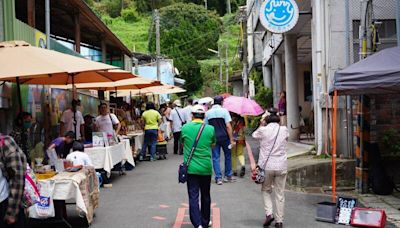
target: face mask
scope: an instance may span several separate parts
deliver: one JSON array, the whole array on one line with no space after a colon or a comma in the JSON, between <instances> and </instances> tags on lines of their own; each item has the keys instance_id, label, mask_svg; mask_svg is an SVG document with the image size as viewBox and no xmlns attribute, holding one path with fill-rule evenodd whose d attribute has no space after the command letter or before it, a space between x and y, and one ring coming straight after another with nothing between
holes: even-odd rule
<instances>
[{"instance_id":1,"label":"face mask","mask_svg":"<svg viewBox=\"0 0 400 228\"><path fill-rule=\"evenodd\" d=\"M32 127L32 123L30 122L24 122L23 125L24 129L28 129Z\"/></svg>"}]
</instances>

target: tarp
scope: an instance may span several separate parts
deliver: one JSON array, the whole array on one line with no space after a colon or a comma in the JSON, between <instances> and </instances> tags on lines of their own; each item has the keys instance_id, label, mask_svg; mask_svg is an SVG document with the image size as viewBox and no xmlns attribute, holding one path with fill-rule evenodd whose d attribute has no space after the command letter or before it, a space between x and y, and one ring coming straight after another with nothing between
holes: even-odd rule
<instances>
[{"instance_id":1,"label":"tarp","mask_svg":"<svg viewBox=\"0 0 400 228\"><path fill-rule=\"evenodd\" d=\"M363 60L335 73L332 89L330 87L330 92L337 90L340 95L350 94L348 95L368 94L400 93L400 46L383 50L370 56Z\"/></svg>"},{"instance_id":2,"label":"tarp","mask_svg":"<svg viewBox=\"0 0 400 228\"><path fill-rule=\"evenodd\" d=\"M122 97L127 96L131 96L150 95L155 95L170 94L174 94L186 92L187 91L177 86L165 85L161 85L159 86L154 86L146 88L141 89L129 90L122 90L118 91L118 96Z\"/></svg>"},{"instance_id":3,"label":"tarp","mask_svg":"<svg viewBox=\"0 0 400 228\"><path fill-rule=\"evenodd\" d=\"M20 79L21 83L30 84L55 85L64 85L73 83L106 82L111 82L123 79L132 78L132 73L115 70L111 75L106 71L116 69L117 67L58 52L31 46L23 41L0 42L0 80L9 81L15 81L17 76Z\"/></svg>"}]
</instances>

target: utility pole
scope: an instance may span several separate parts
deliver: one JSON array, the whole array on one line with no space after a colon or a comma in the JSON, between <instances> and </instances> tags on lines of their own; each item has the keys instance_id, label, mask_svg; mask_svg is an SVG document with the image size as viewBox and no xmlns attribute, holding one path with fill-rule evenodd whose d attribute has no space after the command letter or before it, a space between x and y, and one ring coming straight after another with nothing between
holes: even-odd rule
<instances>
[{"instance_id":1,"label":"utility pole","mask_svg":"<svg viewBox=\"0 0 400 228\"><path fill-rule=\"evenodd\" d=\"M208 7L208 1L206 0L204 0L205 4L205 8L207 11ZM399 0L399 1L400 1L400 0Z\"/></svg>"},{"instance_id":2,"label":"utility pole","mask_svg":"<svg viewBox=\"0 0 400 228\"><path fill-rule=\"evenodd\" d=\"M49 49L50 49L50 0L45 0L45 25L46 41L46 48Z\"/></svg>"},{"instance_id":3,"label":"utility pole","mask_svg":"<svg viewBox=\"0 0 400 228\"><path fill-rule=\"evenodd\" d=\"M225 81L226 85L226 92L230 91L229 90L228 88L229 76L229 66L228 51L228 43L225 43L226 54L225 58L226 57L225 63L226 65L226 83Z\"/></svg>"},{"instance_id":4,"label":"utility pole","mask_svg":"<svg viewBox=\"0 0 400 228\"><path fill-rule=\"evenodd\" d=\"M156 51L157 69L157 80L160 81L161 81L160 63L160 28L160 20L159 11L156 9L154 13L155 13L156 31Z\"/></svg>"},{"instance_id":5,"label":"utility pole","mask_svg":"<svg viewBox=\"0 0 400 228\"><path fill-rule=\"evenodd\" d=\"M397 38L397 45L400 46L400 0L397 0L397 11L396 22Z\"/></svg>"},{"instance_id":6,"label":"utility pole","mask_svg":"<svg viewBox=\"0 0 400 228\"><path fill-rule=\"evenodd\" d=\"M222 75L222 56L221 52L222 50L220 46L220 44L218 44L218 50L219 66L219 79L221 83L223 82Z\"/></svg>"},{"instance_id":7,"label":"utility pole","mask_svg":"<svg viewBox=\"0 0 400 228\"><path fill-rule=\"evenodd\" d=\"M233 13L231 11L231 1L229 0L227 0L227 13L229 14Z\"/></svg>"}]
</instances>

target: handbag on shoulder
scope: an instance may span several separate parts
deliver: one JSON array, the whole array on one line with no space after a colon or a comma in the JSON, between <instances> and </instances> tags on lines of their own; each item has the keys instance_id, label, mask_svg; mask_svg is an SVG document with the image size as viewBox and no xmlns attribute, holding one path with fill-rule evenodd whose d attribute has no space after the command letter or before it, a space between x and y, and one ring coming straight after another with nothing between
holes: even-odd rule
<instances>
[{"instance_id":1,"label":"handbag on shoulder","mask_svg":"<svg viewBox=\"0 0 400 228\"><path fill-rule=\"evenodd\" d=\"M270 157L276 142L278 135L279 137L280 125L278 128L278 131L275 138L274 142L272 146L269 154L266 161L262 166L263 167L258 167L254 170L252 174L252 178L255 182L257 184L262 184L265 180L265 167Z\"/></svg>"},{"instance_id":2,"label":"handbag on shoulder","mask_svg":"<svg viewBox=\"0 0 400 228\"><path fill-rule=\"evenodd\" d=\"M195 140L192 147L188 158L186 162L181 163L179 166L178 175L178 179L179 183L186 183L187 179L188 171L188 167L191 160L193 156L195 149L196 148L200 137L205 126L205 124L203 123L200 128Z\"/></svg>"}]
</instances>

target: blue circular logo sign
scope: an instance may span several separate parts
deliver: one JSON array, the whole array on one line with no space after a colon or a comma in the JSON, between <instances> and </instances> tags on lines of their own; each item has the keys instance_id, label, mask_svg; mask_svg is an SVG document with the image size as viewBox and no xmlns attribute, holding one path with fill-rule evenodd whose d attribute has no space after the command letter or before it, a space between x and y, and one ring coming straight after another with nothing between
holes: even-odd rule
<instances>
[{"instance_id":1,"label":"blue circular logo sign","mask_svg":"<svg viewBox=\"0 0 400 228\"><path fill-rule=\"evenodd\" d=\"M299 10L295 0L265 0L261 6L260 15L260 20L263 26L268 30L274 33L284 33L290 31L296 25L299 18Z\"/></svg>"}]
</instances>

